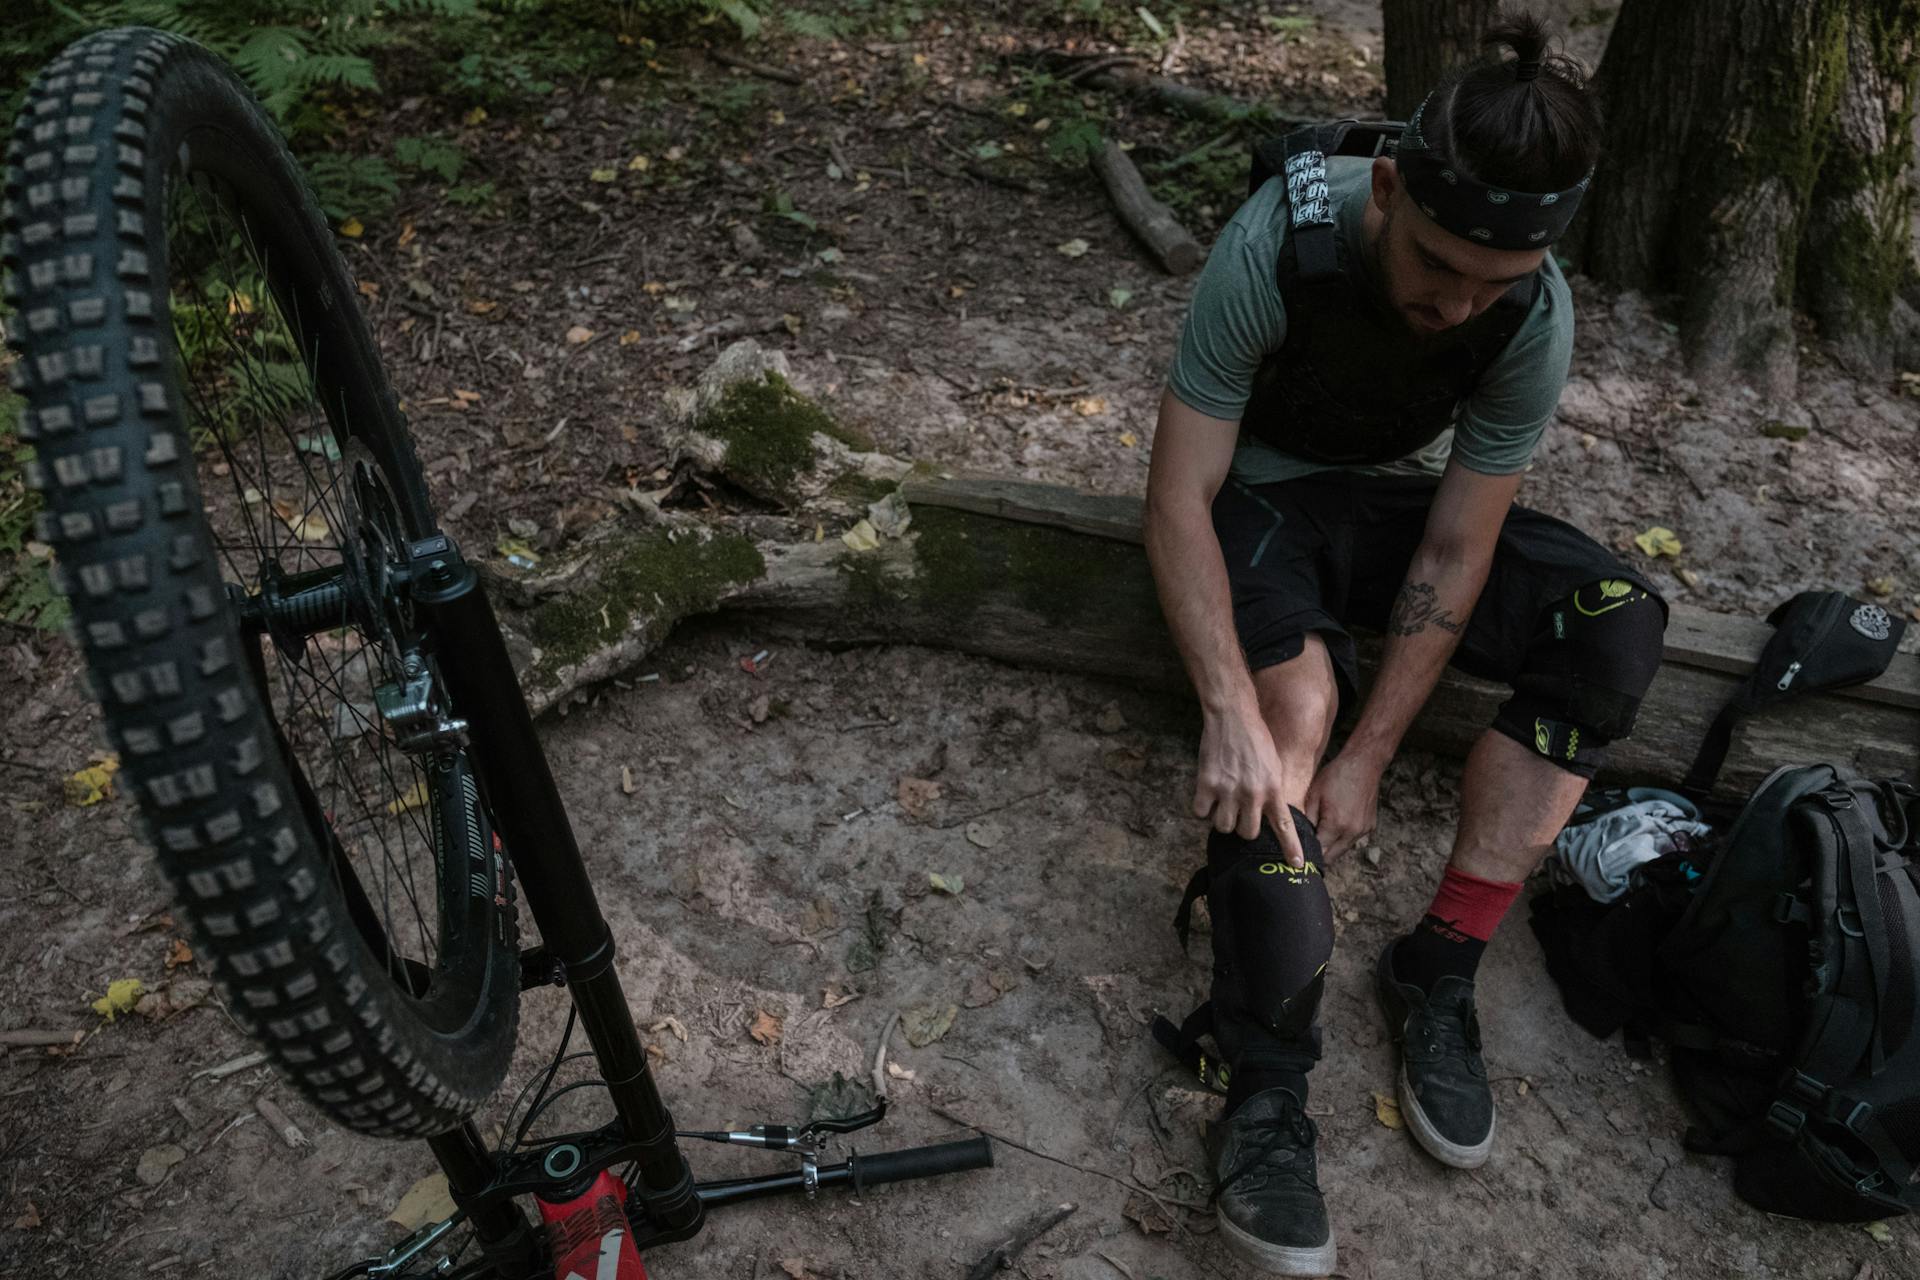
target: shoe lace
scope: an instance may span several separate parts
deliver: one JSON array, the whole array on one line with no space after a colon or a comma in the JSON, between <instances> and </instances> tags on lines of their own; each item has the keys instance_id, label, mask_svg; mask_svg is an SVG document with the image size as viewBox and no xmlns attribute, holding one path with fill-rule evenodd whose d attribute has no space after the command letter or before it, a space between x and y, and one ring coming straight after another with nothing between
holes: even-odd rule
<instances>
[{"instance_id":1,"label":"shoe lace","mask_svg":"<svg viewBox=\"0 0 1920 1280\"><path fill-rule=\"evenodd\" d=\"M1271 1177L1287 1178L1317 1190L1317 1185L1307 1162L1291 1158L1302 1149L1311 1149L1317 1139L1317 1126L1299 1107L1288 1106L1276 1115L1242 1121L1240 1126L1250 1137L1250 1143L1233 1169L1219 1181L1214 1193L1216 1199L1248 1175L1259 1172ZM1290 1157L1285 1161L1271 1161L1270 1157L1284 1150Z\"/></svg>"},{"instance_id":2,"label":"shoe lace","mask_svg":"<svg viewBox=\"0 0 1920 1280\"><path fill-rule=\"evenodd\" d=\"M1429 1053L1462 1058L1477 1055L1481 1049L1481 1034L1474 1006L1470 998L1429 1005L1421 1021Z\"/></svg>"}]
</instances>

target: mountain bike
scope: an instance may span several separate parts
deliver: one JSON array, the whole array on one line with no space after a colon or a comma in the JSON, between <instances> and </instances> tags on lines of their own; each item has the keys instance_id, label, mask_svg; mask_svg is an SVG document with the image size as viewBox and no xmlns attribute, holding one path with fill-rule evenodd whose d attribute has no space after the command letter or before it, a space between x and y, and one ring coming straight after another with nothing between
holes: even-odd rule
<instances>
[{"instance_id":1,"label":"mountain bike","mask_svg":"<svg viewBox=\"0 0 1920 1280\"><path fill-rule=\"evenodd\" d=\"M279 1072L333 1120L365 1135L424 1139L446 1173L457 1213L337 1276L624 1277L643 1275L637 1251L694 1236L710 1207L781 1192L876 1184L991 1165L984 1137L821 1164L823 1143L881 1120L886 1100L853 1117L725 1131L678 1131L656 1087L615 967L615 951L481 580L436 519L420 461L333 235L272 121L235 74L200 45L156 30L128 28L94 34L69 47L37 76L10 138L1 254L29 471L91 685L148 837L233 1017L264 1046ZM471 1116L503 1082L515 1044L521 991L563 985L572 1002L561 1044L499 1150L483 1139ZM696 1182L679 1145L683 1137L795 1153L801 1168L758 1178ZM613 1117L591 1130L534 1138L532 1127L558 1097L588 1085L604 1089ZM589 1056L599 1079L552 1087L563 1063ZM522 946L522 906L540 941ZM576 1023L590 1048L568 1054Z\"/></svg>"}]
</instances>

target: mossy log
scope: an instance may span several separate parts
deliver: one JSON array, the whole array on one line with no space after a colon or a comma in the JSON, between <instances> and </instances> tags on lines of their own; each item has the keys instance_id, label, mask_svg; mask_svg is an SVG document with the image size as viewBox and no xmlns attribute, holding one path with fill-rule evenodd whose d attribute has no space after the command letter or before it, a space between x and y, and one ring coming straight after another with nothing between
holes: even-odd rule
<instances>
[{"instance_id":1,"label":"mossy log","mask_svg":"<svg viewBox=\"0 0 1920 1280\"><path fill-rule=\"evenodd\" d=\"M1031 668L1081 673L1181 693L1189 687L1160 612L1140 538L1141 502L1016 481L921 477L901 485L911 524L869 551L853 551L835 535L818 537L812 515L605 530L563 574L509 586L511 605L502 609L531 699L539 711L561 705L584 686L638 666L681 617L715 609L752 623L758 633L829 644L906 643L952 648ZM1902 653L1885 675L1868 685L1812 697L1752 719L1738 732L1721 780L1729 793L1751 786L1784 761L1832 760L1878 774L1913 773L1920 764L1920 657ZM1772 631L1765 623L1674 606L1665 658L1632 738L1615 748L1613 774L1643 780L1678 781L1713 715L1744 677ZM1410 745L1461 756L1490 721L1506 689L1447 671L1408 737ZM1361 657L1368 676L1378 666L1380 640L1361 635Z\"/></svg>"}]
</instances>

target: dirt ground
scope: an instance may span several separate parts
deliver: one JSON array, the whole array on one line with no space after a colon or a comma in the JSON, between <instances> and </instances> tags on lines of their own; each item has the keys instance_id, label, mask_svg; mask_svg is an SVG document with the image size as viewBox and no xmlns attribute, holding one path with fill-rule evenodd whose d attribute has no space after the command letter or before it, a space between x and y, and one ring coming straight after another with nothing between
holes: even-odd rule
<instances>
[{"instance_id":1,"label":"dirt ground","mask_svg":"<svg viewBox=\"0 0 1920 1280\"><path fill-rule=\"evenodd\" d=\"M1179 1016L1205 992L1206 941L1183 956L1168 924L1203 839L1186 810L1198 720L1181 702L922 649L816 652L720 623L682 629L647 669L662 675L545 722L544 737L620 948L627 992L678 1120L697 1127L797 1118L831 1074L864 1075L888 1015L914 1006L959 1006L950 1032L920 1049L894 1035L893 1115L855 1143L864 1150L943 1140L974 1126L998 1138L996 1169L868 1195L720 1210L702 1238L657 1254L658 1275L951 1278L1033 1210L1068 1201L1078 1210L1019 1259L1031 1280L1244 1275L1211 1234L1200 1127L1216 1106L1191 1092L1147 1034L1152 1011ZM1038 195L967 177L946 143L1032 142L1006 121L1008 50L1065 38L987 6L891 37L754 50L804 73L801 87L746 79L686 51L661 50L671 95L753 90L725 155L699 147L700 113L672 113L620 83L568 85L525 117L462 127L508 201L493 214L464 214L421 190L352 250L442 508L465 546L488 549L520 518L554 547L665 462L663 398L741 331L786 351L804 387L898 455L1127 493L1143 485L1158 391L1192 284L1162 276L1113 219L1096 185L1035 166ZM1896 1222L1887 1235L1764 1217L1733 1198L1724 1165L1680 1150L1684 1120L1666 1077L1583 1035L1564 1017L1518 908L1482 966L1482 1010L1502 1132L1491 1164L1471 1175L1442 1169L1375 1115L1393 1069L1366 977L1377 950L1422 910L1450 846L1458 762L1408 753L1390 771L1373 845L1330 869L1340 937L1325 1008L1327 1058L1312 1080L1323 1175L1347 1277L1920 1277L1920 1228ZM46 1276L322 1275L400 1235L384 1217L432 1163L423 1147L376 1143L335 1130L265 1069L196 1077L252 1048L212 999L160 1020L123 1017L68 1054L15 1050L0 1058L0 1274ZM1804 587L1883 588L1891 608L1920 605L1920 404L1895 381L1850 376L1809 343L1798 404L1780 407L1685 378L1660 303L1576 283L1576 370L1521 496L1632 555L1632 535L1665 524L1686 544L1667 581L1672 600L1755 614ZM9 631L0 658L10 731L0 749L14 890L0 905L0 1027L94 1027L87 1003L119 977L204 996L192 963L169 972L168 895L130 825L130 801L68 808L59 783L102 742L65 640ZM1344 112L1378 102L1373 6L1301 6L1324 19L1309 41L1275 44L1247 5L1238 28L1189 35L1168 73ZM556 992L529 994L511 1090L548 1061L565 1012ZM423 98L382 124L398 133L458 125ZM708 1177L765 1162L717 1148L692 1152ZM135 1172L145 1152L173 1144L185 1155L150 1185ZM895 798L902 776L940 784L918 817ZM255 1110L264 1096L306 1136L290 1148ZM821 229L761 213L771 183ZM645 151L654 164L602 184L588 170ZM1159 123L1132 106L1120 118L1150 147ZM784 1019L773 1046L747 1034L759 1012ZM757 725L743 710L764 693L789 709ZM1811 428L1798 442L1761 434L1768 422ZM766 647L774 662L756 677L737 661Z\"/></svg>"}]
</instances>

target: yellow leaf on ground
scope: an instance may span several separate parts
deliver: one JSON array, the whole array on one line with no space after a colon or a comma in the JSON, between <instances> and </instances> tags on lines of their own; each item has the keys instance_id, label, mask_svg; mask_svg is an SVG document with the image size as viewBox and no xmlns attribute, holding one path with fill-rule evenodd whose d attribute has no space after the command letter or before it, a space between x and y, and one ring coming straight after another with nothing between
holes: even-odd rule
<instances>
[{"instance_id":1,"label":"yellow leaf on ground","mask_svg":"<svg viewBox=\"0 0 1920 1280\"><path fill-rule=\"evenodd\" d=\"M467 310L473 315L487 315L497 310L499 304L495 301L483 299L477 299L467 303Z\"/></svg>"},{"instance_id":2,"label":"yellow leaf on ground","mask_svg":"<svg viewBox=\"0 0 1920 1280\"><path fill-rule=\"evenodd\" d=\"M1096 416L1107 411L1107 402L1104 397L1096 396L1089 396L1076 401L1073 406L1077 414L1086 417Z\"/></svg>"},{"instance_id":3,"label":"yellow leaf on ground","mask_svg":"<svg viewBox=\"0 0 1920 1280\"><path fill-rule=\"evenodd\" d=\"M1396 1098L1375 1090L1372 1094L1376 1117L1379 1123L1390 1129L1402 1129L1405 1123Z\"/></svg>"},{"instance_id":4,"label":"yellow leaf on ground","mask_svg":"<svg viewBox=\"0 0 1920 1280\"><path fill-rule=\"evenodd\" d=\"M169 972L193 961L194 956L190 946L182 939L176 938L171 940L165 962L165 967Z\"/></svg>"},{"instance_id":5,"label":"yellow leaf on ground","mask_svg":"<svg viewBox=\"0 0 1920 1280\"><path fill-rule=\"evenodd\" d=\"M1864 585L1869 592L1880 597L1888 597L1894 594L1898 589L1898 584L1893 577L1886 575L1865 579Z\"/></svg>"},{"instance_id":6,"label":"yellow leaf on ground","mask_svg":"<svg viewBox=\"0 0 1920 1280\"><path fill-rule=\"evenodd\" d=\"M959 896L964 890L964 878L959 875L947 875L933 871L929 876L929 884L932 889L953 896Z\"/></svg>"},{"instance_id":7,"label":"yellow leaf on ground","mask_svg":"<svg viewBox=\"0 0 1920 1280\"><path fill-rule=\"evenodd\" d=\"M864 517L842 535L842 542L855 552L873 551L880 544L877 532L869 521Z\"/></svg>"},{"instance_id":8,"label":"yellow leaf on ground","mask_svg":"<svg viewBox=\"0 0 1920 1280\"><path fill-rule=\"evenodd\" d=\"M116 755L108 755L96 763L73 774L64 783L65 798L72 807L85 807L100 803L112 795L112 777L120 765Z\"/></svg>"},{"instance_id":9,"label":"yellow leaf on ground","mask_svg":"<svg viewBox=\"0 0 1920 1280\"><path fill-rule=\"evenodd\" d=\"M582 325L574 325L567 330L565 338L568 343L574 345L583 345L594 337L594 331Z\"/></svg>"},{"instance_id":10,"label":"yellow leaf on ground","mask_svg":"<svg viewBox=\"0 0 1920 1280\"><path fill-rule=\"evenodd\" d=\"M131 1012L137 1005L145 990L139 978L126 978L110 982L107 995L92 1002L92 1009L111 1023L118 1015Z\"/></svg>"},{"instance_id":11,"label":"yellow leaf on ground","mask_svg":"<svg viewBox=\"0 0 1920 1280\"><path fill-rule=\"evenodd\" d=\"M349 217L339 226L340 235L350 238L360 238L364 233L364 225L355 217Z\"/></svg>"},{"instance_id":12,"label":"yellow leaf on ground","mask_svg":"<svg viewBox=\"0 0 1920 1280\"><path fill-rule=\"evenodd\" d=\"M1875 1221L1863 1225L1862 1229L1878 1243L1884 1245L1892 1243L1892 1233L1887 1221Z\"/></svg>"},{"instance_id":13,"label":"yellow leaf on ground","mask_svg":"<svg viewBox=\"0 0 1920 1280\"><path fill-rule=\"evenodd\" d=\"M389 815L395 816L420 807L428 803L430 796L425 780L418 780L404 795L388 803L385 807Z\"/></svg>"},{"instance_id":14,"label":"yellow leaf on ground","mask_svg":"<svg viewBox=\"0 0 1920 1280\"><path fill-rule=\"evenodd\" d=\"M445 1172L438 1172L422 1178L412 1185L389 1216L389 1220L410 1231L451 1216L456 1209L449 1192Z\"/></svg>"},{"instance_id":15,"label":"yellow leaf on ground","mask_svg":"<svg viewBox=\"0 0 1920 1280\"><path fill-rule=\"evenodd\" d=\"M637 154L631 158L626 167L629 171L644 172L650 168L650 158L644 154Z\"/></svg>"},{"instance_id":16,"label":"yellow leaf on ground","mask_svg":"<svg viewBox=\"0 0 1920 1280\"><path fill-rule=\"evenodd\" d=\"M1072 259L1082 256L1089 252L1091 246L1085 239L1076 237L1060 244L1056 248L1057 252Z\"/></svg>"},{"instance_id":17,"label":"yellow leaf on ground","mask_svg":"<svg viewBox=\"0 0 1920 1280\"><path fill-rule=\"evenodd\" d=\"M1671 529L1659 526L1655 526L1634 537L1635 544L1649 557L1670 556L1677 557L1683 549L1683 544Z\"/></svg>"},{"instance_id":18,"label":"yellow leaf on ground","mask_svg":"<svg viewBox=\"0 0 1920 1280\"><path fill-rule=\"evenodd\" d=\"M681 1043L687 1043L689 1038L688 1032L684 1025L676 1016L668 1015L654 1022L648 1026L648 1032L670 1031Z\"/></svg>"},{"instance_id":19,"label":"yellow leaf on ground","mask_svg":"<svg viewBox=\"0 0 1920 1280\"><path fill-rule=\"evenodd\" d=\"M618 174L613 167L604 167L592 170L589 176L592 182L604 184L613 182Z\"/></svg>"},{"instance_id":20,"label":"yellow leaf on ground","mask_svg":"<svg viewBox=\"0 0 1920 1280\"><path fill-rule=\"evenodd\" d=\"M1122 433L1119 437L1119 443L1124 447L1130 449L1137 447L1138 439L1134 432L1129 431Z\"/></svg>"},{"instance_id":21,"label":"yellow leaf on ground","mask_svg":"<svg viewBox=\"0 0 1920 1280\"><path fill-rule=\"evenodd\" d=\"M638 330L632 329L623 332L618 341L619 345L623 347L633 345L639 342L642 336Z\"/></svg>"},{"instance_id":22,"label":"yellow leaf on ground","mask_svg":"<svg viewBox=\"0 0 1920 1280\"><path fill-rule=\"evenodd\" d=\"M397 241L398 247L405 248L411 245L415 239L417 234L414 224L410 220L404 224Z\"/></svg>"},{"instance_id":23,"label":"yellow leaf on ground","mask_svg":"<svg viewBox=\"0 0 1920 1280\"><path fill-rule=\"evenodd\" d=\"M476 106L469 111L463 118L463 122L468 126L476 126L482 123L488 118L488 114L484 107Z\"/></svg>"},{"instance_id":24,"label":"yellow leaf on ground","mask_svg":"<svg viewBox=\"0 0 1920 1280\"><path fill-rule=\"evenodd\" d=\"M783 1019L763 1010L756 1009L753 1019L748 1028L750 1036L757 1042L763 1045L773 1045L781 1039L783 1028Z\"/></svg>"},{"instance_id":25,"label":"yellow leaf on ground","mask_svg":"<svg viewBox=\"0 0 1920 1280\"><path fill-rule=\"evenodd\" d=\"M298 541L312 543L323 542L330 538L332 532L324 516L317 511L304 511L295 503L287 499L274 499L271 505L275 514L289 530Z\"/></svg>"}]
</instances>

